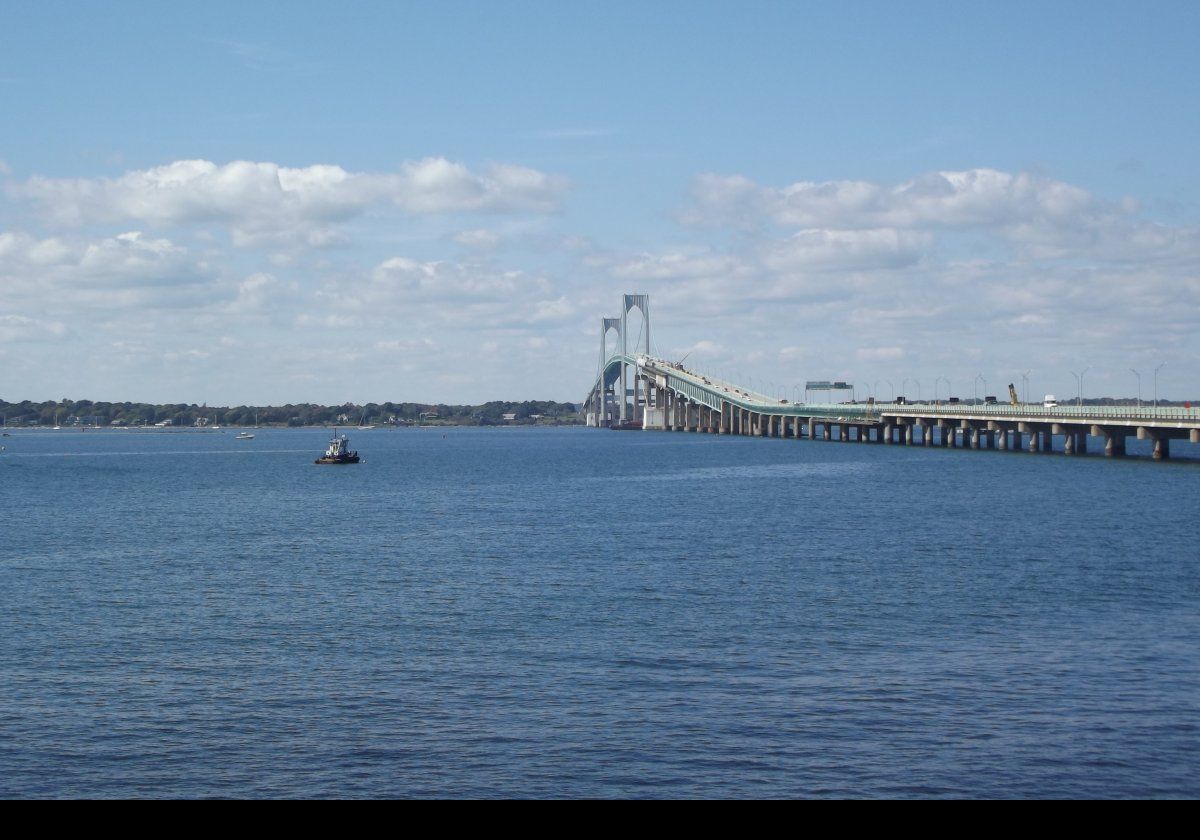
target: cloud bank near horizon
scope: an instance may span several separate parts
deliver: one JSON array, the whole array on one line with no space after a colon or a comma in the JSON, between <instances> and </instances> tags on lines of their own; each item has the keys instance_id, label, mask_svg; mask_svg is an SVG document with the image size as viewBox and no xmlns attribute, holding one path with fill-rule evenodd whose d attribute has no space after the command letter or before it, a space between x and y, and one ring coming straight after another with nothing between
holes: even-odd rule
<instances>
[{"instance_id":1,"label":"cloud bank near horizon","mask_svg":"<svg viewBox=\"0 0 1200 840\"><path fill-rule=\"evenodd\" d=\"M1062 391L1072 366L1111 371L1110 387L1130 392L1127 370L1169 354L1182 370L1200 370L1200 228L1150 220L1135 199L1105 200L1078 186L1036 174L985 169L928 172L898 183L848 180L767 185L740 175L698 174L682 194L683 208L654 247L632 247L640 233L597 235L571 209L568 178L512 163L477 168L431 156L387 172L355 172L333 163L293 168L267 162L181 160L112 177L7 179L2 194L22 226L0 230L0 348L6 397L28 380L95 397L188 398L193 391L229 401L381 399L400 389L413 398L468 402L507 395L578 399L595 367L595 322L612 309L622 291L650 292L663 354L680 356L690 348L697 364L783 381L823 378L1007 375L1032 367L1056 370L1050 383ZM313 370L332 354L354 367L362 393L334 392ZM1196 375L1179 383L1200 393Z\"/></svg>"}]
</instances>

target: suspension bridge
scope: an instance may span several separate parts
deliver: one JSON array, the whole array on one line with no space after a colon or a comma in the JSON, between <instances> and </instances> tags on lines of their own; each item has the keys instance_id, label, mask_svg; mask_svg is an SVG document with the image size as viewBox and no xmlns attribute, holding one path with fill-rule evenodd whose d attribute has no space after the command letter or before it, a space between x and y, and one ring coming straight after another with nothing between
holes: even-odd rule
<instances>
[{"instance_id":1,"label":"suspension bridge","mask_svg":"<svg viewBox=\"0 0 1200 840\"><path fill-rule=\"evenodd\" d=\"M584 403L588 426L620 429L669 430L714 434L871 443L1086 454L1094 444L1110 456L1125 456L1127 439L1150 440L1154 459L1169 459L1172 439L1200 443L1200 409L1159 406L1046 406L1041 404L908 402L902 397L890 403L866 402L815 403L797 402L758 393L651 355L649 295L625 294L620 316L601 318L600 357L596 379ZM617 333L615 347L609 350L609 335Z\"/></svg>"}]
</instances>

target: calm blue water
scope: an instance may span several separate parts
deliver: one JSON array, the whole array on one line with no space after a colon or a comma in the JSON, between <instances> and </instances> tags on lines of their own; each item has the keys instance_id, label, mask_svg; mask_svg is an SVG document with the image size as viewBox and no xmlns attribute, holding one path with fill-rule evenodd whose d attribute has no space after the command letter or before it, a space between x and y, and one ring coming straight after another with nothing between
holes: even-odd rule
<instances>
[{"instance_id":1,"label":"calm blue water","mask_svg":"<svg viewBox=\"0 0 1200 840\"><path fill-rule=\"evenodd\" d=\"M320 430L260 430L255 441L236 442L232 433L17 432L0 458L0 796L671 796L1200 796L1200 464L573 429L455 429L352 432L366 462L356 467L314 467L327 436Z\"/></svg>"}]
</instances>

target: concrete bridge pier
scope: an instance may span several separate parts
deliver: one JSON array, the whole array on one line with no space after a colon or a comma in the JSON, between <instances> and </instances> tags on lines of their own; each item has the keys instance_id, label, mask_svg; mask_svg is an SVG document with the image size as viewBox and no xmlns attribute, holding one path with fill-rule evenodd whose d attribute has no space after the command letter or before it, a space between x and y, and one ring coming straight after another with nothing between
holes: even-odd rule
<instances>
[{"instance_id":1,"label":"concrete bridge pier","mask_svg":"<svg viewBox=\"0 0 1200 840\"><path fill-rule=\"evenodd\" d=\"M1001 451L1008 451L1008 432L1005 428L1000 428L993 433L995 436L996 448Z\"/></svg>"},{"instance_id":2,"label":"concrete bridge pier","mask_svg":"<svg viewBox=\"0 0 1200 840\"><path fill-rule=\"evenodd\" d=\"M904 426L905 444L909 446L913 446L914 436L914 430L912 424L907 424Z\"/></svg>"},{"instance_id":3,"label":"concrete bridge pier","mask_svg":"<svg viewBox=\"0 0 1200 840\"><path fill-rule=\"evenodd\" d=\"M1164 460L1169 459L1170 455L1169 446L1169 434L1161 430L1155 430L1144 427L1138 427L1137 432L1137 437L1140 441L1148 439L1153 441L1152 459L1156 460Z\"/></svg>"},{"instance_id":4,"label":"concrete bridge pier","mask_svg":"<svg viewBox=\"0 0 1200 840\"><path fill-rule=\"evenodd\" d=\"M832 441L832 428L830 423L827 421L822 424L822 436L825 441Z\"/></svg>"},{"instance_id":5,"label":"concrete bridge pier","mask_svg":"<svg viewBox=\"0 0 1200 840\"><path fill-rule=\"evenodd\" d=\"M1064 440L1064 446L1063 453L1066 455L1073 455L1075 452L1075 435L1072 433L1066 433Z\"/></svg>"},{"instance_id":6,"label":"concrete bridge pier","mask_svg":"<svg viewBox=\"0 0 1200 840\"><path fill-rule=\"evenodd\" d=\"M1126 443L1124 434L1114 433L1106 436L1105 451L1106 457L1119 457L1126 455Z\"/></svg>"},{"instance_id":7,"label":"concrete bridge pier","mask_svg":"<svg viewBox=\"0 0 1200 840\"><path fill-rule=\"evenodd\" d=\"M1154 447L1152 455L1154 460L1164 460L1170 458L1169 449L1169 438L1165 436L1158 436L1154 438Z\"/></svg>"},{"instance_id":8,"label":"concrete bridge pier","mask_svg":"<svg viewBox=\"0 0 1200 840\"><path fill-rule=\"evenodd\" d=\"M924 446L931 447L933 443L933 426L927 423L922 423L921 430L922 442Z\"/></svg>"},{"instance_id":9,"label":"concrete bridge pier","mask_svg":"<svg viewBox=\"0 0 1200 840\"><path fill-rule=\"evenodd\" d=\"M893 426L889 423L884 423L883 427L884 439L884 443L888 445L893 444Z\"/></svg>"}]
</instances>

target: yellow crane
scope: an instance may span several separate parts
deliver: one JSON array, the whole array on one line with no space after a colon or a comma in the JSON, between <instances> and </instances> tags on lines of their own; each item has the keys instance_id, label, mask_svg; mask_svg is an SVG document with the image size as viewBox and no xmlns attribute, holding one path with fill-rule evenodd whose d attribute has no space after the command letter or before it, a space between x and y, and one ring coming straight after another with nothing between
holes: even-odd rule
<instances>
[{"instance_id":1,"label":"yellow crane","mask_svg":"<svg viewBox=\"0 0 1200 840\"><path fill-rule=\"evenodd\" d=\"M1010 402L1012 406L1017 406L1019 402L1018 399L1017 393L1013 384L1009 382L1008 389L1010 398Z\"/></svg>"}]
</instances>

